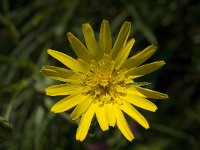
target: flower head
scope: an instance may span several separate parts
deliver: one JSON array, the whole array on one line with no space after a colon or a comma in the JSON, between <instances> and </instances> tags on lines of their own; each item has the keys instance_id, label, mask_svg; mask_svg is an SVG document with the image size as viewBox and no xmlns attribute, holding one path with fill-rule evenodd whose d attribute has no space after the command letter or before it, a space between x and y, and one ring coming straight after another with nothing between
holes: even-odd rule
<instances>
[{"instance_id":1,"label":"flower head","mask_svg":"<svg viewBox=\"0 0 200 150\"><path fill-rule=\"evenodd\" d=\"M130 22L124 22L121 28L114 45L112 45L112 39L108 21L103 20L100 30L100 39L99 43L96 41L94 33L91 26L87 23L82 25L82 29L86 45L85 47L72 33L68 33L67 36L72 48L76 54L78 58L75 59L63 53L54 50L48 49L48 54L55 58L67 67L63 68L54 66L43 66L41 71L46 76L56 80L64 82L64 84L55 85L48 87L45 91L48 96L57 96L61 95L66 97L56 103L51 109L52 112L57 113L63 112L75 107L70 116L73 120L80 118L81 117L76 135L76 139L82 141L84 140L88 132L92 119L95 114L101 129L104 131L108 130L110 126L114 127L116 125L125 137L131 142L134 138L133 134L124 116L123 112L124 112L131 117L146 129L149 128L149 124L142 114L135 109L135 106L154 112L157 110L157 106L146 98L163 99L169 98L167 95L159 92L141 87L146 83L135 82L134 79L143 76L156 70L163 66L166 62L162 61L158 61L148 64L140 65L143 63L150 57L151 57L156 50L155 46L151 45L135 55L128 58L130 52L135 41L133 38L127 41L131 28Z\"/></svg>"}]
</instances>

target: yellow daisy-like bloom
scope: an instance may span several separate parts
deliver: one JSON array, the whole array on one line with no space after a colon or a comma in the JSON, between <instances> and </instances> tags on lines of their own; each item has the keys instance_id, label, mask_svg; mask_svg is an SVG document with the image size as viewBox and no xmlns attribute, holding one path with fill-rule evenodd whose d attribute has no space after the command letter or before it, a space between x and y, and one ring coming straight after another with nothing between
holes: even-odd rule
<instances>
[{"instance_id":1,"label":"yellow daisy-like bloom","mask_svg":"<svg viewBox=\"0 0 200 150\"><path fill-rule=\"evenodd\" d=\"M131 22L124 22L113 46L112 45L112 38L109 24L107 20L103 20L100 30L99 44L95 39L95 35L91 26L87 23L82 25L82 29L86 45L85 47L72 33L68 33L67 36L72 48L76 54L78 58L75 59L63 53L54 50L48 49L48 54L64 64L68 68L62 68L54 66L43 66L41 71L45 75L50 78L64 82L64 84L55 85L48 87L45 91L48 96L58 96L62 95L67 96L55 104L51 109L52 112L57 113L63 112L75 107L75 108L70 115L73 121L81 117L76 135L76 139L82 141L84 140L88 132L93 116L96 115L97 120L102 130L105 131L109 129L109 126L114 127L116 124L124 136L130 141L134 140L134 136L124 116L123 112L125 112L142 126L147 129L149 128L149 124L142 114L135 109L135 106L154 112L157 110L157 106L146 98L163 99L169 98L166 94L140 87L146 83L137 83L133 79L143 76L156 70L163 66L166 62L162 61L158 61L148 64L140 65L152 56L156 49L155 45L150 45L142 51L133 56L128 58L130 52L135 41L132 37L127 43L131 28Z\"/></svg>"}]
</instances>

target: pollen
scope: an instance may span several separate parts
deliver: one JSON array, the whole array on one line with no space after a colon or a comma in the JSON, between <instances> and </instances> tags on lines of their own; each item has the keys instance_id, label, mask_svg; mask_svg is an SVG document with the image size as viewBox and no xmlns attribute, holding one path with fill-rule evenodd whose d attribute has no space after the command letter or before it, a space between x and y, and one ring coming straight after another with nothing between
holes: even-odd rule
<instances>
[{"instance_id":1,"label":"pollen","mask_svg":"<svg viewBox=\"0 0 200 150\"><path fill-rule=\"evenodd\" d=\"M109 55L105 54L104 55L101 60L98 61L92 60L91 65L91 69L85 76L85 78L82 83L83 88L88 90L85 91L85 95L91 95L93 99L93 103L98 103L100 107L102 105L111 103L113 104L117 103L121 105L122 103L118 100L119 96L125 95L125 87L122 86L125 85L125 75L120 70L116 70L114 67L114 61L111 61L111 59Z\"/></svg>"}]
</instances>

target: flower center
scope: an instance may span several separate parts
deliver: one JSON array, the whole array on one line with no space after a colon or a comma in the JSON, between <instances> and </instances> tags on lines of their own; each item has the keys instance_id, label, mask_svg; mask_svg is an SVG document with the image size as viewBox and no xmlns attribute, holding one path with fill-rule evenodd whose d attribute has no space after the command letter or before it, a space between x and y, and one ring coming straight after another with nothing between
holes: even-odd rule
<instances>
[{"instance_id":1,"label":"flower center","mask_svg":"<svg viewBox=\"0 0 200 150\"><path fill-rule=\"evenodd\" d=\"M121 96L125 94L125 87L126 81L125 74L125 70L116 70L114 66L114 61L112 61L109 55L104 54L103 58L99 61L97 63L94 59L91 63L91 67L90 71L86 74L84 79L82 83L85 92L83 93L91 95L93 98L93 102L95 103L99 103L100 106L103 106L104 104L113 103L117 103L122 104L122 103L119 98L119 96Z\"/></svg>"}]
</instances>

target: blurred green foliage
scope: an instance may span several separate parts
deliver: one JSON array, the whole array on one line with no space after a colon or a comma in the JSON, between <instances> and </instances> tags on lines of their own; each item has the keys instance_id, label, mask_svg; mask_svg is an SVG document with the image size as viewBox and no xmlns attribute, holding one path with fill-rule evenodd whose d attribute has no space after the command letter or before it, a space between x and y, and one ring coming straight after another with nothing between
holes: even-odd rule
<instances>
[{"instance_id":1,"label":"blurred green foliage","mask_svg":"<svg viewBox=\"0 0 200 150\"><path fill-rule=\"evenodd\" d=\"M150 1L142 0L138 1L134 0L87 0L83 1L79 0L35 0L31 1L19 0L0 0L0 79L0 116L4 117L0 119L0 149L17 150L29 150L33 149L40 150L84 149L93 150L113 149L160 150L170 149L179 150L196 150L200 149L200 96L199 92L200 86L200 4L199 0L158 0ZM46 49L50 48L62 51L75 57L66 38L66 33L70 31L75 34L78 38L83 39L81 31L81 24L87 22L91 23L97 35L102 19L109 19L111 26L111 30L115 39L121 24L126 20L131 21L133 26L131 36L136 38L136 43L133 49L132 53L136 53L150 44L158 45L159 49L150 61L161 59L165 60L168 64L162 69L140 80L152 82L149 87L169 94L171 100L161 101L157 100L153 101L159 106L159 110L155 113L147 112L140 110L146 117L150 124L151 128L147 131L130 119L130 124L135 134L136 139L131 143L126 140L116 128L112 129L107 132L102 133L94 119L88 136L84 142L75 141L75 135L77 126L77 122L72 122L67 113L59 114L56 115L49 112L50 107L59 99L45 96L43 89L49 85L53 84L53 81L42 76L39 71L42 65L58 63L47 56Z\"/></svg>"}]
</instances>

